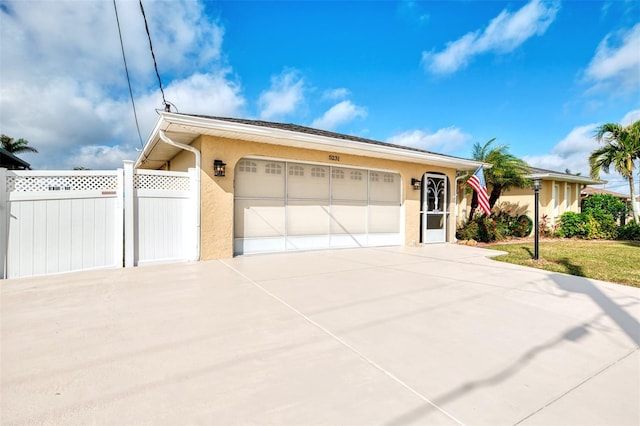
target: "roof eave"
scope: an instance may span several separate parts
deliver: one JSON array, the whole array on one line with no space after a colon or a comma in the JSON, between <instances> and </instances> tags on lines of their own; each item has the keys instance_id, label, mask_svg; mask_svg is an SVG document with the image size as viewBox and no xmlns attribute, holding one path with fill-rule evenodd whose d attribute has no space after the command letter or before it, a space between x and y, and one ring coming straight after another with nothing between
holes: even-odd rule
<instances>
[{"instance_id":1,"label":"roof eave","mask_svg":"<svg viewBox=\"0 0 640 426\"><path fill-rule=\"evenodd\" d=\"M481 166L490 167L490 165L478 161L459 158L421 151L407 150L398 147L374 144L346 139L339 139L320 135L308 134L282 129L263 127L249 124L226 121L217 119L170 113L161 113L159 118L136 163L136 167L141 167L159 142L159 130L189 133L194 135L193 139L201 134L206 135L230 138L273 144L328 151L345 154L360 155L426 164L455 168L457 170L472 170Z\"/></svg>"},{"instance_id":2,"label":"roof eave","mask_svg":"<svg viewBox=\"0 0 640 426\"><path fill-rule=\"evenodd\" d=\"M595 180L590 178L574 175L569 175L558 173L533 173L528 175L527 174L527 178L532 179L538 178L544 180L552 180L584 184L585 185L590 185L603 184L607 181Z\"/></svg>"}]
</instances>

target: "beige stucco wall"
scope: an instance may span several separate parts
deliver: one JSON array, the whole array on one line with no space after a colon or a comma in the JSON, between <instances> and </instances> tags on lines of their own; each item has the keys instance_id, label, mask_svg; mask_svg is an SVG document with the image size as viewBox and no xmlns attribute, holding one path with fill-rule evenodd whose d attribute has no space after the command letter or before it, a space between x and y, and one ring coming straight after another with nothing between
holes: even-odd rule
<instances>
[{"instance_id":1,"label":"beige stucco wall","mask_svg":"<svg viewBox=\"0 0 640 426\"><path fill-rule=\"evenodd\" d=\"M561 215L567 211L580 212L580 199L579 195L582 184L569 182L548 180L543 180L539 195L539 201L540 205L539 210L540 217L547 215L550 224L555 224ZM498 200L497 204L505 202L516 204L522 207L528 207L525 214L534 219L534 192L532 188L528 187L526 188L513 188L504 192ZM467 194L461 197L458 205L459 217L458 224L465 222L467 218L463 213L470 211L471 195ZM557 184L559 189L558 198L558 208L557 215L554 215L553 188L554 184ZM568 187L570 194L570 199L566 199L566 190Z\"/></svg>"},{"instance_id":2,"label":"beige stucco wall","mask_svg":"<svg viewBox=\"0 0 640 426\"><path fill-rule=\"evenodd\" d=\"M191 145L200 148L202 155L201 191L201 259L233 257L234 174L236 165L242 158L249 156L259 156L294 161L301 161L338 166L350 166L393 171L401 174L402 184L402 204L404 211L406 245L420 241L420 191L414 190L410 183L412 178L421 178L425 172L446 173L450 183L450 191L453 190L453 183L455 179L455 170L439 167L331 152L235 140L206 136L202 136ZM183 151L170 161L170 170L185 170L194 165L193 154ZM447 210L451 212L448 223L447 240L454 241L455 231L453 208L453 194L449 194L450 203ZM215 177L213 171L213 163L216 158L226 163L226 177ZM329 155L339 156L339 161L331 161Z\"/></svg>"}]
</instances>

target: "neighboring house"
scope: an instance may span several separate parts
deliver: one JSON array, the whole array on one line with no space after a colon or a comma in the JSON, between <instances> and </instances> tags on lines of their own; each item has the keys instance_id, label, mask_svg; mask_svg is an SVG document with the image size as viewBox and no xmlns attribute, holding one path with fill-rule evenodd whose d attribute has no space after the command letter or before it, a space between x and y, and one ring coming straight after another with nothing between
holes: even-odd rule
<instances>
[{"instance_id":1,"label":"neighboring house","mask_svg":"<svg viewBox=\"0 0 640 426\"><path fill-rule=\"evenodd\" d=\"M0 167L5 168L11 170L30 170L30 164L16 156L12 153L3 148L0 147Z\"/></svg>"},{"instance_id":2,"label":"neighboring house","mask_svg":"<svg viewBox=\"0 0 640 426\"><path fill-rule=\"evenodd\" d=\"M546 216L550 225L556 224L560 216L567 211L580 212L581 206L581 192L587 185L602 184L602 181L592 179L588 177L531 167L527 177L531 179L539 178L543 182L539 194L539 211L540 217ZM496 204L507 203L521 207L524 213L534 219L534 191L532 187L526 188L513 188L502 193ZM471 195L466 194L462 199L460 207L459 220L465 221L471 201Z\"/></svg>"},{"instance_id":3,"label":"neighboring house","mask_svg":"<svg viewBox=\"0 0 640 426\"><path fill-rule=\"evenodd\" d=\"M136 163L135 168L177 170L181 172L194 167L201 180L200 245L201 259L224 258L239 254L314 249L435 243L455 240L455 206L453 190L457 171L471 171L483 165L479 162L337 133L289 124L250 120L169 113L161 113L157 123Z\"/></svg>"}]
</instances>

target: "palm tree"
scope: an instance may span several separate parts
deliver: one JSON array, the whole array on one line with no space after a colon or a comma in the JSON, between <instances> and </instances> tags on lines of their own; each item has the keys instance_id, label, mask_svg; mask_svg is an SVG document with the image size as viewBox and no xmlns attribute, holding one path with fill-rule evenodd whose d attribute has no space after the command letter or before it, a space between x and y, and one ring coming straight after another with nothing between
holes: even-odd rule
<instances>
[{"instance_id":1,"label":"palm tree","mask_svg":"<svg viewBox=\"0 0 640 426\"><path fill-rule=\"evenodd\" d=\"M477 142L473 145L472 159L491 164L491 168L485 170L485 178L488 188L490 187L489 204L492 209L503 192L513 187L517 187L521 188L530 185L530 180L526 177L528 165L522 160L514 156L508 152L508 145L504 145L492 146L497 138L492 138L483 145ZM472 219L478 204L477 201L477 195L474 190L472 198L469 220Z\"/></svg>"},{"instance_id":2,"label":"palm tree","mask_svg":"<svg viewBox=\"0 0 640 426\"><path fill-rule=\"evenodd\" d=\"M635 190L633 177L633 173L635 166L635 161L640 159L640 119L626 127L616 123L606 123L598 127L595 132L594 136L597 141L606 143L605 145L593 151L589 157L590 171L591 178L598 179L601 171L608 173L611 166L621 175L628 180L632 202L634 220L637 222L640 215L635 197Z\"/></svg>"},{"instance_id":3,"label":"palm tree","mask_svg":"<svg viewBox=\"0 0 640 426\"><path fill-rule=\"evenodd\" d=\"M24 152L29 152L38 153L37 149L28 145L29 142L26 140L21 138L15 141L12 137L2 134L1 137L1 144L4 149L9 152L14 154Z\"/></svg>"}]
</instances>

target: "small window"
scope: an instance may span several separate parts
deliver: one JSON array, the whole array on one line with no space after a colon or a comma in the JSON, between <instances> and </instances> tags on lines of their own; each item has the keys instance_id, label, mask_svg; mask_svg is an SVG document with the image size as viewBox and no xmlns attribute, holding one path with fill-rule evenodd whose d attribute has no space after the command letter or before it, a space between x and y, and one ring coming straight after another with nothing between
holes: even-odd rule
<instances>
[{"instance_id":1,"label":"small window","mask_svg":"<svg viewBox=\"0 0 640 426\"><path fill-rule=\"evenodd\" d=\"M350 176L350 178L351 180L362 181L362 172L358 171L351 171Z\"/></svg>"},{"instance_id":2,"label":"small window","mask_svg":"<svg viewBox=\"0 0 640 426\"><path fill-rule=\"evenodd\" d=\"M386 173L384 175L384 182L389 183L394 183L394 176L392 174Z\"/></svg>"},{"instance_id":3,"label":"small window","mask_svg":"<svg viewBox=\"0 0 640 426\"><path fill-rule=\"evenodd\" d=\"M370 181L373 182L378 182L379 180L379 174L375 172L371 172L370 175Z\"/></svg>"},{"instance_id":4,"label":"small window","mask_svg":"<svg viewBox=\"0 0 640 426\"><path fill-rule=\"evenodd\" d=\"M241 160L238 167L239 172L250 173L257 173L257 164L254 162L246 160Z\"/></svg>"},{"instance_id":5,"label":"small window","mask_svg":"<svg viewBox=\"0 0 640 426\"><path fill-rule=\"evenodd\" d=\"M325 171L323 168L319 167L313 167L311 170L311 176L313 177L324 178L325 176Z\"/></svg>"},{"instance_id":6,"label":"small window","mask_svg":"<svg viewBox=\"0 0 640 426\"><path fill-rule=\"evenodd\" d=\"M265 166L265 174L281 175L282 173L282 167L280 164L272 163L267 163Z\"/></svg>"},{"instance_id":7,"label":"small window","mask_svg":"<svg viewBox=\"0 0 640 426\"><path fill-rule=\"evenodd\" d=\"M339 169L334 169L336 168L332 169L332 178L335 179L343 179L345 178L344 171Z\"/></svg>"},{"instance_id":8,"label":"small window","mask_svg":"<svg viewBox=\"0 0 640 426\"><path fill-rule=\"evenodd\" d=\"M290 165L289 168L289 175L292 176L304 176L304 169L302 166L298 165Z\"/></svg>"}]
</instances>

